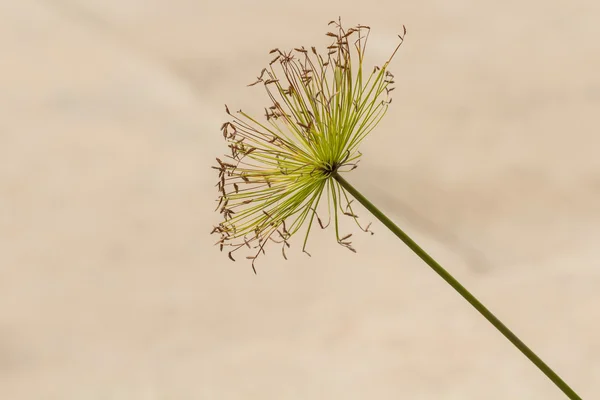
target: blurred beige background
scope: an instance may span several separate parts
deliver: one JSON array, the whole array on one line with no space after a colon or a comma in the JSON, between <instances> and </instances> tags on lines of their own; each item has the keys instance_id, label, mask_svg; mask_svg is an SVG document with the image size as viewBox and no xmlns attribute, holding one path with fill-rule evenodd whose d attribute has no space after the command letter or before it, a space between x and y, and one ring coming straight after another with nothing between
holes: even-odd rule
<instances>
[{"instance_id":1,"label":"blurred beige background","mask_svg":"<svg viewBox=\"0 0 600 400\"><path fill-rule=\"evenodd\" d=\"M375 220L375 236L357 235L355 255L335 244L332 231L314 232L309 260L295 245L287 263L275 253L261 260L257 277L245 262L232 263L212 245L211 226L220 220L214 209L216 175L208 168L226 148L219 130L225 101L233 108L258 108L267 100L260 87L246 88L270 57L269 48L326 44L326 23L340 14L347 25L366 24L373 28L368 58L373 64L387 58L404 23L408 29L406 42L392 66L398 84L389 114L363 146L364 161L349 179L437 257L587 399L600 398L600 73L600 3L596 1L326 1L278 2L163 0L0 0L0 360L0 399L564 399L563 395L515 349Z\"/></svg>"}]
</instances>

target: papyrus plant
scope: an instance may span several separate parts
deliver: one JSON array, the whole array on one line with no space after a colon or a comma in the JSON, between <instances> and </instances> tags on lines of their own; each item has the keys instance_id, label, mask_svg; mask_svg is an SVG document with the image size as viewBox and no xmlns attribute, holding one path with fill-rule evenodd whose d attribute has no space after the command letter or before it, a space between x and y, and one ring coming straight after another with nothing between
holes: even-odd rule
<instances>
[{"instance_id":1,"label":"papyrus plant","mask_svg":"<svg viewBox=\"0 0 600 400\"><path fill-rule=\"evenodd\" d=\"M367 69L364 62L370 27L361 25L345 30L339 21L331 21L328 35L333 40L322 54L315 47L307 48L301 47L286 51L271 49L272 59L250 86L263 85L271 101L260 118L241 111L232 112L225 106L229 119L220 129L230 151L212 167L218 171L218 209L223 219L211 232L219 236L217 244L234 261L239 251L244 251L254 270L257 258L270 246L279 246L284 258L292 236L304 229L302 249L305 253L310 230L316 222L323 229L333 222L337 243L354 252L349 234L340 234L339 219L342 215L352 218L362 230L369 232L369 226L360 225L352 207L351 196L358 201L398 237L476 309L562 390L570 399L581 399L564 381L466 289L342 176L356 167L361 155L358 149L364 138L374 129L385 114L391 102L390 92L394 91L394 76L387 68L404 40L405 28L390 56L379 66ZM329 214L325 225L317 212L318 207L324 201Z\"/></svg>"}]
</instances>

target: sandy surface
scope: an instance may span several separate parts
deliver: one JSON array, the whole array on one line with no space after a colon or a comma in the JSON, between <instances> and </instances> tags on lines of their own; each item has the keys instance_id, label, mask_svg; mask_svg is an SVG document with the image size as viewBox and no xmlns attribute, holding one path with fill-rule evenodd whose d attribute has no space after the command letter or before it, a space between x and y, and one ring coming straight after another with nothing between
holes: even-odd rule
<instances>
[{"instance_id":1,"label":"sandy surface","mask_svg":"<svg viewBox=\"0 0 600 400\"><path fill-rule=\"evenodd\" d=\"M312 240L310 260L295 247L287 263L275 254L262 260L256 277L246 263L232 263L213 246L215 177L209 167L225 149L219 130L225 101L233 107L256 108L266 100L260 88L246 88L269 58L269 48L325 44L326 22L341 14L348 24L363 23L374 28L369 56L374 63L387 57L403 24L410 30L405 45L391 66L397 80L396 98L384 122L363 146L364 161L349 179L409 231L577 389L585 399L600 398L600 89L599 2L490 1L354 2L308 0L288 5L276 1L105 0L1 0L0 5L0 353L0 399L563 399L559 391L378 223L373 224L376 236L358 235L357 256L334 244L332 231L317 232Z\"/></svg>"}]
</instances>

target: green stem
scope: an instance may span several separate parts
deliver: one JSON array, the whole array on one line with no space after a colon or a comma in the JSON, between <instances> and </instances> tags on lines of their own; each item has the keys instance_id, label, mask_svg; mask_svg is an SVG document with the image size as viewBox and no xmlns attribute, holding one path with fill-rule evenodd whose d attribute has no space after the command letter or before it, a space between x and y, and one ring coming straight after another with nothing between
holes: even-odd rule
<instances>
[{"instance_id":1,"label":"green stem","mask_svg":"<svg viewBox=\"0 0 600 400\"><path fill-rule=\"evenodd\" d=\"M350 184L336 172L333 177L337 182L399 238L443 279L451 286L515 346L534 364L560 389L572 400L581 400L581 397L544 362L472 294L463 286L448 272L402 230Z\"/></svg>"}]
</instances>

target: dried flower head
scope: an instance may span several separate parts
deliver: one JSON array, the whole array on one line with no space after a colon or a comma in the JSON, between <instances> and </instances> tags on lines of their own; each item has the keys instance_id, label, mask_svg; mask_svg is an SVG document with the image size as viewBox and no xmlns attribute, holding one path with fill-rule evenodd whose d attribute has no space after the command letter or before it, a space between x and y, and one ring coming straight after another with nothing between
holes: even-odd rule
<instances>
[{"instance_id":1,"label":"dried flower head","mask_svg":"<svg viewBox=\"0 0 600 400\"><path fill-rule=\"evenodd\" d=\"M218 243L221 250L226 249L231 260L240 249L249 249L253 270L256 258L265 251L266 242L278 243L285 259L290 237L300 230L308 220L303 246L305 253L309 234L315 218L322 229L327 226L317 214L317 207L325 193L329 215L329 222L333 218L338 243L354 252L349 235L339 236L338 216L343 213L358 222L346 192L333 177L337 173L355 169L361 154L358 150L359 144L375 127L384 115L391 101L393 75L386 69L403 41L406 29L389 59L381 66L365 72L363 65L370 27L361 25L345 30L339 21L330 21L335 30L326 34L333 39L324 57L313 47L309 50L302 47L286 52L276 49L269 51L274 57L252 85L263 84L271 100L271 105L265 109L265 120L260 121L242 111L232 114L226 105L226 112L232 119L222 125L221 130L231 152L224 160L217 158L219 179L217 184L219 195L217 208L225 219L211 232L220 236Z\"/></svg>"}]
</instances>

